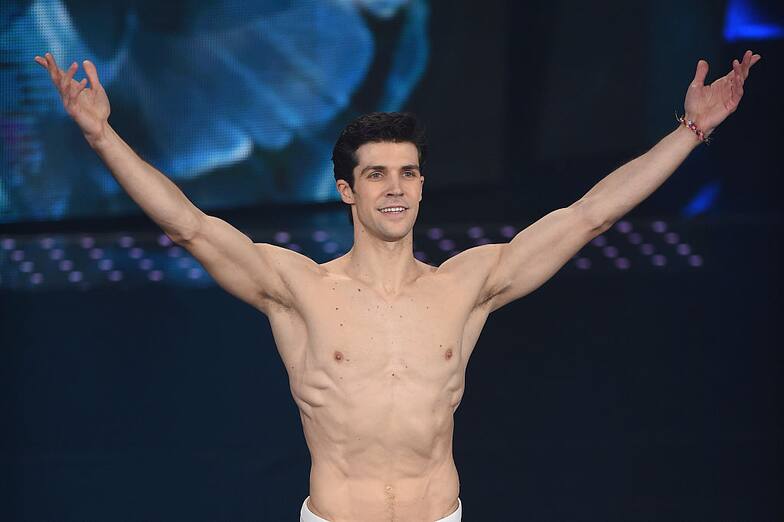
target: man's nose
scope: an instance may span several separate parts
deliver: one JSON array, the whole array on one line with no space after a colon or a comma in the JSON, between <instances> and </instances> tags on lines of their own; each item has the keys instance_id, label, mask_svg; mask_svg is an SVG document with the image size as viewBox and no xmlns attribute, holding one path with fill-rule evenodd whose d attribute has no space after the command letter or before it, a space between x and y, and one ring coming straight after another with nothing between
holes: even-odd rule
<instances>
[{"instance_id":1,"label":"man's nose","mask_svg":"<svg viewBox=\"0 0 784 522\"><path fill-rule=\"evenodd\" d=\"M403 195L402 187L399 178L395 176L389 176L389 184L387 188L387 196L399 196Z\"/></svg>"}]
</instances>

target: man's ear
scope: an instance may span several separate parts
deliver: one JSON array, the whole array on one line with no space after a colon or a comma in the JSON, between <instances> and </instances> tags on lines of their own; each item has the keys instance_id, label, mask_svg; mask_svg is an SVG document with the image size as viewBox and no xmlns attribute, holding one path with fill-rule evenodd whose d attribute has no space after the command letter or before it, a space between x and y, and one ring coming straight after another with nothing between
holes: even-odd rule
<instances>
[{"instance_id":1,"label":"man's ear","mask_svg":"<svg viewBox=\"0 0 784 522\"><path fill-rule=\"evenodd\" d=\"M354 204L354 193L348 182L341 179L336 181L336 187L340 195L343 202L347 204Z\"/></svg>"},{"instance_id":2,"label":"man's ear","mask_svg":"<svg viewBox=\"0 0 784 522\"><path fill-rule=\"evenodd\" d=\"M424 180L424 176L420 176L421 187L419 200L420 202L422 201Z\"/></svg>"}]
</instances>

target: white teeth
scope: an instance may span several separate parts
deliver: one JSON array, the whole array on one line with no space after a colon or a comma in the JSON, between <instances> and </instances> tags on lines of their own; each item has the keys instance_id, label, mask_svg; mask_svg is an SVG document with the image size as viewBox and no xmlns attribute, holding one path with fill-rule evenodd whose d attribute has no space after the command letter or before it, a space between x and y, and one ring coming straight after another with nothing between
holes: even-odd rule
<instances>
[{"instance_id":1,"label":"white teeth","mask_svg":"<svg viewBox=\"0 0 784 522\"><path fill-rule=\"evenodd\" d=\"M405 208L403 207L389 207L387 208L383 208L379 210L383 213L396 212L401 212L405 210Z\"/></svg>"}]
</instances>

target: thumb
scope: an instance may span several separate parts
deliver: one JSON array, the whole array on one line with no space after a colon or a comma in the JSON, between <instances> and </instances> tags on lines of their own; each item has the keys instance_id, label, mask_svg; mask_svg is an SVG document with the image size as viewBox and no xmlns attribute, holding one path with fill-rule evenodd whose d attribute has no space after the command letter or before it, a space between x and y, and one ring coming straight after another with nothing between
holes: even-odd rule
<instances>
[{"instance_id":1,"label":"thumb","mask_svg":"<svg viewBox=\"0 0 784 522\"><path fill-rule=\"evenodd\" d=\"M704 60L699 60L697 64L695 75L691 85L704 86L705 79L709 69L708 63Z\"/></svg>"}]
</instances>

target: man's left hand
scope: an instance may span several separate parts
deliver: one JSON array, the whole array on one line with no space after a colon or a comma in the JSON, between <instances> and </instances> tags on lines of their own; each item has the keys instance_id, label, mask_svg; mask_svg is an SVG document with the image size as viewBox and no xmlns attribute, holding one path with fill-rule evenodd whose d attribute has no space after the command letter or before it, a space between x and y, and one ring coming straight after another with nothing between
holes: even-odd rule
<instances>
[{"instance_id":1,"label":"man's left hand","mask_svg":"<svg viewBox=\"0 0 784 522\"><path fill-rule=\"evenodd\" d=\"M711 85L703 85L709 68L708 63L704 60L699 60L694 78L688 88L684 106L686 119L693 121L706 137L723 121L736 110L743 95L743 84L748 77L751 66L761 59L760 55L754 54L749 49L744 55L742 62L733 59L732 69L728 74L716 80Z\"/></svg>"}]
</instances>

